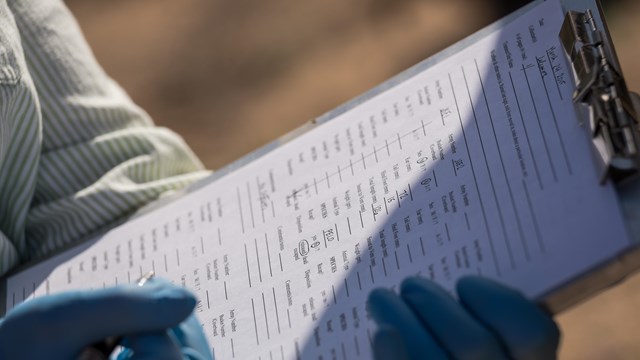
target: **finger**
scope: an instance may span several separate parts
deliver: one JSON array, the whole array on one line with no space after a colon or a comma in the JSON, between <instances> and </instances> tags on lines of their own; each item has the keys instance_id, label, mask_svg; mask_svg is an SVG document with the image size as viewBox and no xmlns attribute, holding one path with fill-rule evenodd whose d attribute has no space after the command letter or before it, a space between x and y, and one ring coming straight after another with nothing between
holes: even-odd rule
<instances>
[{"instance_id":1,"label":"finger","mask_svg":"<svg viewBox=\"0 0 640 360\"><path fill-rule=\"evenodd\" d=\"M461 304L467 308L476 318L497 334L512 357L519 360L530 359L555 359L560 336L559 328L543 310L527 299L520 293L514 290L487 279L476 277L467 277L460 280L457 285L457 290Z\"/></svg>"},{"instance_id":2,"label":"finger","mask_svg":"<svg viewBox=\"0 0 640 360\"><path fill-rule=\"evenodd\" d=\"M135 360L182 360L183 356L178 343L169 332L165 330L156 332L136 335L131 335L122 340L122 345L129 349L126 359Z\"/></svg>"},{"instance_id":3,"label":"finger","mask_svg":"<svg viewBox=\"0 0 640 360\"><path fill-rule=\"evenodd\" d=\"M383 289L375 289L370 293L368 301L369 310L372 316L379 326L393 328L399 333L403 340L408 354L411 359L423 359L427 354L429 359L447 359L447 355L432 336L427 331L419 320L404 301L398 296L389 290Z\"/></svg>"},{"instance_id":4,"label":"finger","mask_svg":"<svg viewBox=\"0 0 640 360\"><path fill-rule=\"evenodd\" d=\"M114 358L113 353L110 359L117 360L127 360L131 359L133 355L133 351L131 349L122 347L118 353L117 353ZM117 351L119 350L114 350Z\"/></svg>"},{"instance_id":5,"label":"finger","mask_svg":"<svg viewBox=\"0 0 640 360\"><path fill-rule=\"evenodd\" d=\"M169 330L177 341L183 354L189 359L208 360L213 360L212 348L210 347L202 329L202 327L194 315L193 314L178 326Z\"/></svg>"},{"instance_id":6,"label":"finger","mask_svg":"<svg viewBox=\"0 0 640 360\"><path fill-rule=\"evenodd\" d=\"M195 298L187 291L163 281L153 280L143 287L135 286L122 286L102 290L70 292L32 300L17 307L7 315L2 327L8 331L38 337L49 341L54 350L72 353L86 345L96 342L108 337L134 333L152 332L176 326L190 314L195 304Z\"/></svg>"},{"instance_id":7,"label":"finger","mask_svg":"<svg viewBox=\"0 0 640 360\"><path fill-rule=\"evenodd\" d=\"M405 280L401 286L401 296L416 315L449 354L456 359L506 359L506 356L499 342L492 333L467 312L463 307L437 284L422 278L414 277Z\"/></svg>"},{"instance_id":8,"label":"finger","mask_svg":"<svg viewBox=\"0 0 640 360\"><path fill-rule=\"evenodd\" d=\"M393 329L385 326L376 331L373 342L374 358L376 360L386 360L390 359L401 360L407 360L409 359L403 344L402 339L399 333Z\"/></svg>"}]
</instances>

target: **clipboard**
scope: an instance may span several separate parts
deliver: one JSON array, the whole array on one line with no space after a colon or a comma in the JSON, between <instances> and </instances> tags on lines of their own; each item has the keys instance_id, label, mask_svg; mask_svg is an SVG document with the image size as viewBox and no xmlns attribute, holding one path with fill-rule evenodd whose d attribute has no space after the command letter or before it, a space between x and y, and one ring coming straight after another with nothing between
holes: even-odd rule
<instances>
[{"instance_id":1,"label":"clipboard","mask_svg":"<svg viewBox=\"0 0 640 360\"><path fill-rule=\"evenodd\" d=\"M550 291L535 301L551 313L556 314L620 282L640 269L640 213L634 214L633 205L624 200L640 191L633 188L640 187L640 137L638 119L640 104L634 103L627 88L609 31L600 0L561 0L565 13L565 20L559 36L564 47L564 54L573 68L573 76L577 86L574 99L585 133L593 141L593 158L600 170L602 183L613 181L616 185L622 206L629 220L632 213L637 221L628 223L628 230L635 243L616 257L605 263L595 265L593 269ZM272 150L332 119L402 82L482 38L504 24L514 21L518 16L546 0L536 0L442 51L406 70L363 94L308 122L292 132L236 161L205 180L141 210L140 215L149 212L187 193L205 186L232 171L263 156Z\"/></svg>"},{"instance_id":2,"label":"clipboard","mask_svg":"<svg viewBox=\"0 0 640 360\"><path fill-rule=\"evenodd\" d=\"M601 175L601 182L613 181L616 185L621 202L628 219L633 205L624 201L635 193L634 186L640 187L640 137L638 120L639 104L633 102L626 85L613 42L610 36L600 0L561 0L565 13L565 20L559 36L564 48L564 55L572 66L574 80L577 85L574 100L586 135L593 141L593 159L598 165ZM536 0L442 51L408 69L357 97L316 118L269 144L236 161L205 180L141 210L140 214L147 213L187 193L205 186L230 172L261 157L274 149L332 119L402 82L482 38L497 28L515 20L518 16L546 0ZM634 217L638 222L628 223L628 230L636 243L606 263L596 265L590 270L535 300L552 314L556 314L620 282L640 269L640 212Z\"/></svg>"},{"instance_id":3,"label":"clipboard","mask_svg":"<svg viewBox=\"0 0 640 360\"><path fill-rule=\"evenodd\" d=\"M617 184L622 201L631 191L640 164L638 136L636 126L636 113L625 85L599 2L595 0L562 0L567 13L566 26L560 35L568 52L578 87L576 94L576 105L583 116L585 134L594 140L594 160L600 165L603 181L613 181ZM365 101L393 87L488 34L499 26L512 21L542 0L530 4L440 53L422 62L349 102L311 121L297 130L220 170L212 176L180 193L169 196L141 210L138 217L163 206L186 193L192 192L261 157L297 136L333 119ZM595 265L592 270L549 292L537 300L552 312L557 313L592 294L620 281L640 267L640 225L629 224L629 230L636 242L616 257L602 264ZM0 305L5 308L5 277L0 285ZM612 112L616 114L614 118L602 115ZM607 101L603 102L603 94L607 95ZM626 135L620 137L620 131ZM621 145L619 137L624 140Z\"/></svg>"},{"instance_id":4,"label":"clipboard","mask_svg":"<svg viewBox=\"0 0 640 360\"><path fill-rule=\"evenodd\" d=\"M638 175L640 164L638 121L638 104L633 101L625 83L615 50L609 34L600 2L596 0L582 1L571 0L563 2L566 12L565 19L559 35L568 61L571 65L576 86L573 99L585 132L592 142L593 159L600 171L602 184L610 180L615 183L628 223L628 230L635 243L618 256L556 289L549 292L538 301L552 313L558 313L576 303L619 282L640 268L640 227L640 217L636 216L632 205L626 201L638 191L633 188L639 186Z\"/></svg>"}]
</instances>

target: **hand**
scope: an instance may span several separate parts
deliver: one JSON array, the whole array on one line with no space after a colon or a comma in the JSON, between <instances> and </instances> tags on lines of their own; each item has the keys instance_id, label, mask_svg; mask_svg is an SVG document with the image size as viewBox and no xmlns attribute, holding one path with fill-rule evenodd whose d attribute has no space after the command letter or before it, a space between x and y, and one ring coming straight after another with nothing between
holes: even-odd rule
<instances>
[{"instance_id":1,"label":"hand","mask_svg":"<svg viewBox=\"0 0 640 360\"><path fill-rule=\"evenodd\" d=\"M458 301L433 282L416 277L406 279L401 286L400 296L386 289L376 289L369 296L368 307L379 328L374 338L374 353L376 359L518 359L554 359L558 348L560 333L555 323L545 312L518 292L489 280L478 277L463 277L457 284Z\"/></svg>"},{"instance_id":2,"label":"hand","mask_svg":"<svg viewBox=\"0 0 640 360\"><path fill-rule=\"evenodd\" d=\"M127 285L102 290L69 292L34 299L17 306L0 322L0 359L74 359L84 347L110 337L126 336L124 342L131 350L126 351L129 359L134 351L134 359L181 359L185 357L193 359L212 359L210 350L198 323L191 314L196 302L195 297L186 290L158 279L152 279L144 286Z\"/></svg>"},{"instance_id":3,"label":"hand","mask_svg":"<svg viewBox=\"0 0 640 360\"><path fill-rule=\"evenodd\" d=\"M151 360L162 359L178 359L201 360L213 360L213 355L199 323L193 314L188 317L188 318L177 326L166 330L149 333L144 333L128 336L123 339L121 343L126 349L117 355L116 360L136 360L147 359Z\"/></svg>"}]
</instances>

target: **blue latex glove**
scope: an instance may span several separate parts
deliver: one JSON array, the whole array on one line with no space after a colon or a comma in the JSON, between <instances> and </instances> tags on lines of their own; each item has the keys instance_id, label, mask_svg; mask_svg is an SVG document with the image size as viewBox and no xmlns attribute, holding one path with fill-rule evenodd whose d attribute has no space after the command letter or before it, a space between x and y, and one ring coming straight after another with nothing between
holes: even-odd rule
<instances>
[{"instance_id":1,"label":"blue latex glove","mask_svg":"<svg viewBox=\"0 0 640 360\"><path fill-rule=\"evenodd\" d=\"M166 330L147 333L142 333L128 336L122 340L121 344L127 348L116 357L117 360L133 359L137 360L146 359L152 360L159 359L178 359L201 360L213 360L212 354L200 325L194 315L191 315L178 326Z\"/></svg>"},{"instance_id":2,"label":"blue latex glove","mask_svg":"<svg viewBox=\"0 0 640 360\"><path fill-rule=\"evenodd\" d=\"M541 309L518 292L492 281L478 277L467 277L460 280L457 285L458 302L437 284L425 279L415 277L404 280L399 295L385 289L375 289L369 296L369 309L379 328L374 337L374 353L376 359L501 359L555 359L561 333L551 318Z\"/></svg>"},{"instance_id":3,"label":"blue latex glove","mask_svg":"<svg viewBox=\"0 0 640 360\"><path fill-rule=\"evenodd\" d=\"M209 347L198 323L191 315L196 302L194 296L186 290L158 279L152 279L143 286L128 285L101 290L68 292L32 300L15 307L0 323L0 359L74 359L83 348L109 337L126 336L125 341L132 350L127 351L129 358L142 359L181 359L185 357L193 359L212 359Z\"/></svg>"}]
</instances>

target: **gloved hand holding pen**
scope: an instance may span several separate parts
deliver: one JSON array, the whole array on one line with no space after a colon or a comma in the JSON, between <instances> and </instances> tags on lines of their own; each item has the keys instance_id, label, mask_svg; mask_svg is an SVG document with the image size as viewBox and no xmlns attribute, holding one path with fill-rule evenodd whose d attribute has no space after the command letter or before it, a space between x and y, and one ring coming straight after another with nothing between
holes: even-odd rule
<instances>
[{"instance_id":1,"label":"gloved hand holding pen","mask_svg":"<svg viewBox=\"0 0 640 360\"><path fill-rule=\"evenodd\" d=\"M122 343L127 349L119 355L118 359L212 359L212 354L199 324L192 314L197 299L186 290L159 279L152 279L144 286L126 285L100 290L67 292L28 301L14 308L0 323L0 359L74 359L85 347L109 337L124 336Z\"/></svg>"},{"instance_id":2,"label":"gloved hand holding pen","mask_svg":"<svg viewBox=\"0 0 640 360\"><path fill-rule=\"evenodd\" d=\"M481 277L467 277L460 280L456 287L458 302L437 284L425 279L415 277L406 279L402 284L399 295L385 289L374 290L369 297L369 309L379 328L374 338L375 359L461 359L496 359L554 359L558 348L560 333L555 323L544 311L517 291Z\"/></svg>"}]
</instances>

